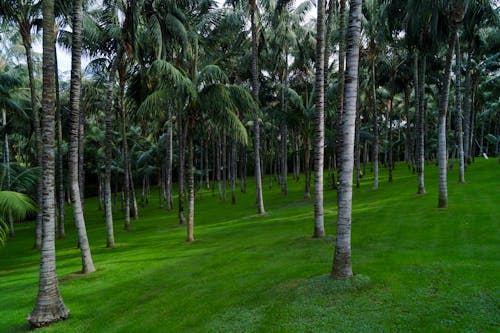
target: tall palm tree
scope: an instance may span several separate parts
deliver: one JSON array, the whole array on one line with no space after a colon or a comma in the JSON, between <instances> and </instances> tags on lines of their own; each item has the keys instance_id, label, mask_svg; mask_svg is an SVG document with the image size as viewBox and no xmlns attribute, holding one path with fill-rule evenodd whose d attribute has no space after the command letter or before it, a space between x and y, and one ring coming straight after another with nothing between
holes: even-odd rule
<instances>
[{"instance_id":1,"label":"tall palm tree","mask_svg":"<svg viewBox=\"0 0 500 333\"><path fill-rule=\"evenodd\" d=\"M31 32L34 27L40 25L40 11L43 1L39 0L29 0L25 1L11 0L0 0L0 16L10 21L15 22L19 29L22 39L26 57L27 64L31 97L31 105L34 127L36 152L42 152L42 140L40 126L40 117L38 109L34 71L34 67L32 53L32 39ZM42 240L42 221L41 210L37 215L35 233L35 241L34 248L40 249ZM38 186L37 198L41 206L42 194L41 181ZM37 153L37 159L38 165L42 165L41 153Z\"/></svg>"},{"instance_id":2,"label":"tall palm tree","mask_svg":"<svg viewBox=\"0 0 500 333\"><path fill-rule=\"evenodd\" d=\"M347 33L347 42L345 82L342 141L343 145L342 156L341 161L342 165L338 180L339 181L338 192L338 207L336 241L333 262L333 269L331 274L333 278L343 279L352 277L351 244L352 197L352 182L354 162L354 142L356 110L356 105L358 93L358 76L359 46L361 30L361 14L362 0L350 0L350 6L349 21Z\"/></svg>"},{"instance_id":3,"label":"tall palm tree","mask_svg":"<svg viewBox=\"0 0 500 333\"><path fill-rule=\"evenodd\" d=\"M456 120L457 147L458 151L459 166L459 170L458 183L465 183L465 178L464 174L465 170L464 147L463 124L462 102L461 81L461 60L460 41L457 34L455 57L455 98Z\"/></svg>"},{"instance_id":4,"label":"tall palm tree","mask_svg":"<svg viewBox=\"0 0 500 333\"><path fill-rule=\"evenodd\" d=\"M324 148L324 94L324 68L325 54L324 41L325 19L325 0L319 0L317 6L317 33L316 38L315 85L316 96L314 138L314 230L313 237L318 238L324 237L325 233L324 226L323 191Z\"/></svg>"},{"instance_id":5,"label":"tall palm tree","mask_svg":"<svg viewBox=\"0 0 500 333\"><path fill-rule=\"evenodd\" d=\"M438 205L439 208L446 208L448 204L447 177L447 157L446 130L446 119L448 108L449 90L450 86L452 63L458 29L464 17L466 10L468 1L464 0L452 0L448 6L448 18L450 26L450 33L449 31L445 63L445 68L443 76L441 92L439 100L439 117L438 140L438 154L439 176Z\"/></svg>"},{"instance_id":6,"label":"tall palm tree","mask_svg":"<svg viewBox=\"0 0 500 333\"><path fill-rule=\"evenodd\" d=\"M83 13L82 4L82 0L73 0L73 7L72 46L72 61L71 76L70 99L71 114L70 121L69 156L69 173L71 193L71 199L73 208L73 212L78 236L78 242L80 247L82 260L82 273L86 274L94 272L95 268L92 259L90 247L86 230L85 221L83 211L79 178L79 144L81 116L81 77L82 17Z\"/></svg>"},{"instance_id":7,"label":"tall palm tree","mask_svg":"<svg viewBox=\"0 0 500 333\"><path fill-rule=\"evenodd\" d=\"M42 172L43 196L41 209L43 218L42 231L43 235L42 240L38 296L33 310L28 316L28 321L32 327L41 327L68 318L69 311L64 304L58 288L58 281L56 273L55 236L55 154L54 146L55 138L54 128L55 104L55 82L53 46L54 42L54 0L43 0L43 87L42 102L43 114L42 125L43 131Z\"/></svg>"},{"instance_id":8,"label":"tall palm tree","mask_svg":"<svg viewBox=\"0 0 500 333\"><path fill-rule=\"evenodd\" d=\"M249 9L251 25L252 51L251 63L252 81L251 79L252 87L252 93L256 102L259 103L259 90L260 88L258 64L258 49L259 47L258 42L260 34L256 19L258 8L255 0L249 0ZM262 188L261 162L260 153L260 133L259 112L255 112L253 128L254 134L254 144L255 166L256 197L257 209L257 214L264 214L265 212Z\"/></svg>"}]
</instances>

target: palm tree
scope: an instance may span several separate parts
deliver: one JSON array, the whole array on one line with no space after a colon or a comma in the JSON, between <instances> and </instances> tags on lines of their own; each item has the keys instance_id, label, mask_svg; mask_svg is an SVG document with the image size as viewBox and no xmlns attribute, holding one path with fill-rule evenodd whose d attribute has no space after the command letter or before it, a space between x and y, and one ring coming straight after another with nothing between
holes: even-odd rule
<instances>
[{"instance_id":1,"label":"palm tree","mask_svg":"<svg viewBox=\"0 0 500 333\"><path fill-rule=\"evenodd\" d=\"M256 20L256 15L258 8L255 0L249 0L249 9L251 25L252 51L251 63L252 81L252 93L256 102L259 103L259 91L260 85L259 81L258 58L258 46L259 35L260 35ZM257 209L257 214L264 214L265 212L262 189L261 163L260 152L260 133L259 112L255 112L254 119L254 129L253 127L254 135L254 144L255 166L256 197Z\"/></svg>"},{"instance_id":2,"label":"palm tree","mask_svg":"<svg viewBox=\"0 0 500 333\"><path fill-rule=\"evenodd\" d=\"M455 65L455 98L456 120L456 128L458 147L459 172L458 183L465 183L464 171L465 172L464 146L463 127L463 117L462 108L461 101L462 103L461 80L461 59L460 42L457 34L455 57L456 64Z\"/></svg>"},{"instance_id":3,"label":"palm tree","mask_svg":"<svg viewBox=\"0 0 500 333\"><path fill-rule=\"evenodd\" d=\"M42 173L43 194L41 211L43 219L42 228L43 235L41 252L39 286L38 294L34 309L28 316L28 321L32 327L41 327L68 318L69 311L64 304L58 288L58 281L56 273L55 238L55 177L54 122L55 90L54 55L53 51L54 39L54 0L43 0L43 84L42 105L43 113L42 126L43 130Z\"/></svg>"},{"instance_id":4,"label":"palm tree","mask_svg":"<svg viewBox=\"0 0 500 333\"><path fill-rule=\"evenodd\" d=\"M446 208L448 204L447 181L447 156L446 133L446 119L448 108L449 86L450 88L452 60L455 48L455 44L457 39L457 31L464 17L467 6L467 0L453 0L449 5L449 9L448 18L450 26L450 31L448 37L448 42L445 63L445 69L443 77L441 92L439 100L439 117L438 140L438 153L439 175L438 208Z\"/></svg>"},{"instance_id":5,"label":"palm tree","mask_svg":"<svg viewBox=\"0 0 500 333\"><path fill-rule=\"evenodd\" d=\"M352 0L350 4L349 23L347 33L347 42L345 82L342 141L343 147L341 161L342 165L338 179L339 183L338 190L338 207L336 240L333 264L333 268L331 276L334 278L343 279L352 277L351 246L352 195L352 181L354 161L354 142L356 110L356 105L358 93L358 76L359 46L361 30L361 14L362 0Z\"/></svg>"},{"instance_id":6,"label":"palm tree","mask_svg":"<svg viewBox=\"0 0 500 333\"><path fill-rule=\"evenodd\" d=\"M36 211L36 207L35 204L29 196L25 194L17 192L11 191L0 191L0 246L6 245L5 244L7 233L4 231L11 228L4 222L8 219L13 220L23 220L29 214Z\"/></svg>"},{"instance_id":7,"label":"palm tree","mask_svg":"<svg viewBox=\"0 0 500 333\"><path fill-rule=\"evenodd\" d=\"M78 237L78 242L80 247L82 260L82 273L86 274L94 272L95 268L92 259L89 242L88 240L83 212L79 179L79 140L80 134L81 112L81 49L82 17L83 13L82 6L82 0L73 0L72 60L70 98L71 113L70 122L69 161L69 172L72 206Z\"/></svg>"},{"instance_id":8,"label":"palm tree","mask_svg":"<svg viewBox=\"0 0 500 333\"><path fill-rule=\"evenodd\" d=\"M7 111L13 111L22 112L22 108L18 103L13 95L14 91L12 91L21 85L21 79L14 73L5 72L0 74L0 108L2 112L2 122L4 134L3 153L3 159L5 174L4 190L11 190L11 177L10 158L9 135L7 128ZM13 238L15 234L14 227L14 219L7 214L7 219L9 223L9 237Z\"/></svg>"},{"instance_id":9,"label":"palm tree","mask_svg":"<svg viewBox=\"0 0 500 333\"><path fill-rule=\"evenodd\" d=\"M17 1L19 0L0 0L0 15L9 21L15 22L19 29L22 39L25 52L28 69L29 81L31 97L31 106L33 118L35 137L36 152L42 151L42 140L40 128L40 117L38 109L32 52L32 38L31 33L32 29L40 24L40 10L43 2L39 0ZM37 213L34 248L40 249L42 240L42 220L41 211ZM41 205L42 193L41 181L38 187L37 198ZM37 153L37 158L38 166L42 164L41 154Z\"/></svg>"},{"instance_id":10,"label":"palm tree","mask_svg":"<svg viewBox=\"0 0 500 333\"><path fill-rule=\"evenodd\" d=\"M325 11L325 0L319 0L317 7L317 25L315 69L316 75L315 80L316 102L314 137L314 230L313 237L317 238L321 238L325 236L324 225L323 196L323 180L324 158L324 103L325 99L324 94L324 71L325 51L324 47Z\"/></svg>"}]
</instances>

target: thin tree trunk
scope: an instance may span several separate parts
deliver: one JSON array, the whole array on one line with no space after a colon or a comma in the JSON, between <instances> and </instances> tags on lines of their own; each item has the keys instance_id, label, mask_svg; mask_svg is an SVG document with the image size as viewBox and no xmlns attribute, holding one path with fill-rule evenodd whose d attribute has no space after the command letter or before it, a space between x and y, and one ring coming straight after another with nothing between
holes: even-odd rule
<instances>
[{"instance_id":1,"label":"thin tree trunk","mask_svg":"<svg viewBox=\"0 0 500 333\"><path fill-rule=\"evenodd\" d=\"M306 135L305 139L304 164L305 181L304 198L306 199L310 199L310 180L311 176L310 167L310 139L309 135Z\"/></svg>"},{"instance_id":2,"label":"thin tree trunk","mask_svg":"<svg viewBox=\"0 0 500 333\"><path fill-rule=\"evenodd\" d=\"M256 23L256 0L250 0L249 8L251 19L252 43L252 93L255 100L259 106L259 87L258 54L258 40L259 30ZM253 120L254 120L254 144L255 166L256 197L257 209L257 214L264 214L265 212L262 189L261 161L260 156L260 128L258 112L255 112Z\"/></svg>"},{"instance_id":3,"label":"thin tree trunk","mask_svg":"<svg viewBox=\"0 0 500 333\"><path fill-rule=\"evenodd\" d=\"M361 27L361 14L362 0L352 0L350 5L349 24L347 36L347 50L346 59L348 59L346 66L344 107L342 136L344 148L342 152L340 173L338 179L339 183L338 188L338 207L336 240L332 272L331 277L339 279L344 279L352 277L351 244L352 197L352 181L354 158L354 132L356 112L356 103L358 91L358 76L359 46Z\"/></svg>"},{"instance_id":4,"label":"thin tree trunk","mask_svg":"<svg viewBox=\"0 0 500 333\"><path fill-rule=\"evenodd\" d=\"M446 55L445 70L443 78L443 83L439 103L439 117L438 140L438 152L439 174L438 208L445 208L448 206L447 175L447 154L446 131L446 120L448 108L449 89L450 85L451 75L452 60L455 47L456 37L456 26L451 33L449 38L448 47Z\"/></svg>"},{"instance_id":5,"label":"thin tree trunk","mask_svg":"<svg viewBox=\"0 0 500 333\"><path fill-rule=\"evenodd\" d=\"M231 201L233 205L236 204L236 189L237 169L237 147L235 139L234 138L231 142L231 170L232 168L231 175L232 173L231 182Z\"/></svg>"},{"instance_id":6,"label":"thin tree trunk","mask_svg":"<svg viewBox=\"0 0 500 333\"><path fill-rule=\"evenodd\" d=\"M283 121L281 125L281 179L280 184L281 182L281 192L284 196L288 196L287 181L288 170L287 155L287 125L285 121Z\"/></svg>"},{"instance_id":7,"label":"thin tree trunk","mask_svg":"<svg viewBox=\"0 0 500 333\"><path fill-rule=\"evenodd\" d=\"M360 187L361 173L360 163L361 153L360 131L361 127L361 116L359 107L358 105L357 110L355 124L355 141L354 145L355 153L355 159L354 161L356 173L356 187L358 188ZM359 99L356 104L359 105Z\"/></svg>"},{"instance_id":8,"label":"thin tree trunk","mask_svg":"<svg viewBox=\"0 0 500 333\"><path fill-rule=\"evenodd\" d=\"M314 139L314 229L313 237L317 238L321 238L325 236L324 223L323 198L324 145L324 64L325 58L324 41L325 17L324 19L325 9L325 0L319 0L317 7L317 16L316 59L315 64L316 76L315 80L316 90L315 120Z\"/></svg>"},{"instance_id":9,"label":"thin tree trunk","mask_svg":"<svg viewBox=\"0 0 500 333\"><path fill-rule=\"evenodd\" d=\"M416 137L416 154L417 163L416 161L418 180L418 189L417 194L425 194L425 180L424 176L425 160L425 143L424 126L425 122L424 115L424 93L426 69L426 55L424 54L420 55L420 65L418 62L419 57L417 52L415 53L414 68L415 93Z\"/></svg>"},{"instance_id":10,"label":"thin tree trunk","mask_svg":"<svg viewBox=\"0 0 500 333\"><path fill-rule=\"evenodd\" d=\"M205 162L205 177L206 187L208 191L210 188L209 169L209 153L208 144L208 140L205 140Z\"/></svg>"},{"instance_id":11,"label":"thin tree trunk","mask_svg":"<svg viewBox=\"0 0 500 333\"><path fill-rule=\"evenodd\" d=\"M393 105L393 97L391 96L389 103L388 118L389 122L388 131L388 167L389 171L388 182L392 184L393 178L393 149L392 128L392 123L391 116Z\"/></svg>"},{"instance_id":12,"label":"thin tree trunk","mask_svg":"<svg viewBox=\"0 0 500 333\"><path fill-rule=\"evenodd\" d=\"M105 166L104 189L104 201L106 221L107 245L108 248L113 248L115 243L114 238L113 211L112 202L111 179L112 146L112 103L115 80L115 75L119 58L119 54L113 61L110 69L106 94L105 117ZM115 192L115 208L116 206L116 190Z\"/></svg>"},{"instance_id":13,"label":"thin tree trunk","mask_svg":"<svg viewBox=\"0 0 500 333\"><path fill-rule=\"evenodd\" d=\"M467 61L465 79L465 85L463 101L464 117L464 153L466 164L471 164L471 151L472 151L470 138L471 126L471 97L472 91L471 82L472 60L472 53L470 44L469 42L468 47Z\"/></svg>"},{"instance_id":14,"label":"thin tree trunk","mask_svg":"<svg viewBox=\"0 0 500 333\"><path fill-rule=\"evenodd\" d=\"M173 154L173 143L172 118L172 114L169 108L168 114L167 127L166 137L167 135L166 152L166 185L167 195L166 200L167 210L171 211L173 208L173 199L172 176Z\"/></svg>"},{"instance_id":15,"label":"thin tree trunk","mask_svg":"<svg viewBox=\"0 0 500 333\"><path fill-rule=\"evenodd\" d=\"M226 150L227 144L226 139L226 135L225 131L223 131L221 149L222 147L222 158L221 156L222 161L221 165L222 171L222 201L226 201L227 180L227 148Z\"/></svg>"},{"instance_id":16,"label":"thin tree trunk","mask_svg":"<svg viewBox=\"0 0 500 333\"><path fill-rule=\"evenodd\" d=\"M63 142L62 133L62 118L61 114L62 112L60 104L60 91L59 87L58 64L56 45L54 42L53 53L54 51L55 71L56 102L56 114L57 136L57 182L57 198L58 202L57 206L58 210L58 227L57 227L59 239L63 239L66 237L65 230L65 203L64 178L63 159L62 146Z\"/></svg>"},{"instance_id":17,"label":"thin tree trunk","mask_svg":"<svg viewBox=\"0 0 500 333\"><path fill-rule=\"evenodd\" d=\"M179 110L177 119L178 125L178 136L179 152L178 163L179 163L178 167L179 171L178 173L179 177L178 182L178 190L179 224L185 224L184 209L184 178L185 170L184 137L184 125L182 117L181 110Z\"/></svg>"},{"instance_id":18,"label":"thin tree trunk","mask_svg":"<svg viewBox=\"0 0 500 333\"><path fill-rule=\"evenodd\" d=\"M373 137L374 135L373 144L373 159L374 177L374 181L373 188L374 190L378 189L379 185L379 140L378 117L377 103L376 92L376 88L375 63L375 59L372 55L371 66L371 78L372 82L371 91L371 99L373 120L374 132Z\"/></svg>"},{"instance_id":19,"label":"thin tree trunk","mask_svg":"<svg viewBox=\"0 0 500 333\"><path fill-rule=\"evenodd\" d=\"M79 150L81 115L81 49L82 41L81 37L82 29L82 0L73 0L73 22L72 45L72 57L71 76L70 99L71 112L70 123L69 158L69 174L71 190L71 197L73 209L73 213L78 237L78 243L81 251L82 263L82 274L93 273L95 269L92 259L85 223L83 212L79 179Z\"/></svg>"},{"instance_id":20,"label":"thin tree trunk","mask_svg":"<svg viewBox=\"0 0 500 333\"><path fill-rule=\"evenodd\" d=\"M81 105L81 100L78 108L80 109L79 116L78 142L78 179L82 212L84 212L85 186L85 180L84 157L84 125L85 121L84 116L84 111Z\"/></svg>"},{"instance_id":21,"label":"thin tree trunk","mask_svg":"<svg viewBox=\"0 0 500 333\"><path fill-rule=\"evenodd\" d=\"M7 130L4 134L3 157L4 167L6 171L4 189L6 190L10 190L11 184L10 156L9 145L9 140ZM7 218L9 225L9 238L15 238L14 222L10 209L7 214ZM2 108L2 117L4 129L6 128L7 124L7 117L6 110Z\"/></svg>"},{"instance_id":22,"label":"thin tree trunk","mask_svg":"<svg viewBox=\"0 0 500 333\"><path fill-rule=\"evenodd\" d=\"M204 189L203 183L204 179L204 153L205 155L204 148L205 147L204 144L203 139L201 139L200 146L200 166L199 185L199 198L201 199Z\"/></svg>"},{"instance_id":23,"label":"thin tree trunk","mask_svg":"<svg viewBox=\"0 0 500 333\"><path fill-rule=\"evenodd\" d=\"M28 321L31 327L41 327L68 318L69 312L62 300L59 290L56 269L55 236L55 153L54 145L55 135L54 84L54 60L53 56L54 34L54 0L44 0L42 4L43 14L43 92L42 97L43 119L42 124L43 130L43 149L39 155L42 157L42 174L43 196L41 209L43 218L42 229L43 235L42 239L38 295L33 311L28 314Z\"/></svg>"},{"instance_id":24,"label":"thin tree trunk","mask_svg":"<svg viewBox=\"0 0 500 333\"><path fill-rule=\"evenodd\" d=\"M130 222L130 176L128 171L129 169L129 157L127 137L127 119L123 101L124 96L125 80L122 70L119 70L120 81L118 101L119 105L119 110L121 117L121 132L122 138L123 160L123 183L124 205L124 230L130 230L131 227Z\"/></svg>"},{"instance_id":25,"label":"thin tree trunk","mask_svg":"<svg viewBox=\"0 0 500 333\"><path fill-rule=\"evenodd\" d=\"M455 76L455 103L457 122L456 127L458 146L459 172L458 181L460 184L465 182L464 174L465 170L464 147L463 126L463 117L461 105L462 100L461 91L461 60L460 43L457 35L456 42L456 52L455 57L456 61Z\"/></svg>"},{"instance_id":26,"label":"thin tree trunk","mask_svg":"<svg viewBox=\"0 0 500 333\"><path fill-rule=\"evenodd\" d=\"M138 220L139 218L137 201L135 187L130 159L127 162L127 170L129 174L130 183L130 187L132 204L133 213L132 215L134 220Z\"/></svg>"},{"instance_id":27,"label":"thin tree trunk","mask_svg":"<svg viewBox=\"0 0 500 333\"><path fill-rule=\"evenodd\" d=\"M337 104L337 118L336 133L342 133L342 122L344 102L345 73L346 40L346 0L339 0L339 43L338 66L338 81ZM342 139L342 135L337 135L336 146L336 154L340 157L342 153L343 146ZM338 157L337 162L337 168L339 174L340 172L341 161Z\"/></svg>"},{"instance_id":28,"label":"thin tree trunk","mask_svg":"<svg viewBox=\"0 0 500 333\"><path fill-rule=\"evenodd\" d=\"M43 161L42 160L42 139L40 127L40 116L37 105L36 86L34 75L34 69L31 48L32 47L30 27L21 27L21 34L25 51L27 63L29 78L31 105L33 116L35 140L35 144L36 148L38 165L41 166ZM35 232L35 240L34 249L41 249L42 239L42 211L40 208L37 213ZM42 198L43 200L42 185L42 181L40 178L37 184L37 199L39 207L43 207ZM50 30L54 30L52 26Z\"/></svg>"},{"instance_id":29,"label":"thin tree trunk","mask_svg":"<svg viewBox=\"0 0 500 333\"><path fill-rule=\"evenodd\" d=\"M216 175L217 183L219 198L221 200L223 199L222 190L221 175L222 161L221 163L222 158L221 157L222 145L222 141L220 135L218 135L217 148L217 161L216 165L217 167L217 171Z\"/></svg>"},{"instance_id":30,"label":"thin tree trunk","mask_svg":"<svg viewBox=\"0 0 500 333\"><path fill-rule=\"evenodd\" d=\"M188 190L188 211L187 232L187 242L191 242L194 241L194 184L193 159L194 159L192 135L189 135L188 148L188 168L187 172L188 172L187 176Z\"/></svg>"}]
</instances>

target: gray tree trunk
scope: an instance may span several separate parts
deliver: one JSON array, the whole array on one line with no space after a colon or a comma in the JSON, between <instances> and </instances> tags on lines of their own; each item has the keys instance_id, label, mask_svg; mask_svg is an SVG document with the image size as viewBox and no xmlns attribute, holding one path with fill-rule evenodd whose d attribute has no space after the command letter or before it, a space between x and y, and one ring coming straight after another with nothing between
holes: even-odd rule
<instances>
[{"instance_id":1,"label":"gray tree trunk","mask_svg":"<svg viewBox=\"0 0 500 333\"><path fill-rule=\"evenodd\" d=\"M466 161L466 165L471 163L471 143L470 139L471 125L471 102L472 86L471 82L472 60L472 56L473 54L471 50L470 44L468 44L468 49L466 69L465 80L465 85L463 101L464 119L464 139L464 157Z\"/></svg>"},{"instance_id":2,"label":"gray tree trunk","mask_svg":"<svg viewBox=\"0 0 500 333\"><path fill-rule=\"evenodd\" d=\"M178 128L178 139L179 151L178 164L179 162L178 169L178 192L179 224L185 224L184 207L184 183L185 165L184 142L184 126L182 114L182 110L179 110L177 118Z\"/></svg>"},{"instance_id":3,"label":"gray tree trunk","mask_svg":"<svg viewBox=\"0 0 500 333\"><path fill-rule=\"evenodd\" d=\"M106 221L107 245L108 248L112 248L115 244L114 237L113 212L112 202L111 179L112 146L112 104L116 70L120 55L117 55L115 59L112 62L109 75L106 94L105 117L105 166L104 189L104 201Z\"/></svg>"},{"instance_id":4,"label":"gray tree trunk","mask_svg":"<svg viewBox=\"0 0 500 333\"><path fill-rule=\"evenodd\" d=\"M194 170L193 159L194 159L192 135L189 135L188 144L188 168L187 172L188 172L187 176L188 190L188 209L187 232L187 242L191 242L194 241L194 181L194 175L193 168Z\"/></svg>"},{"instance_id":5,"label":"gray tree trunk","mask_svg":"<svg viewBox=\"0 0 500 333\"><path fill-rule=\"evenodd\" d=\"M236 204L236 191L237 169L237 147L235 139L234 138L231 142L231 195L231 201L233 205Z\"/></svg>"},{"instance_id":6,"label":"gray tree trunk","mask_svg":"<svg viewBox=\"0 0 500 333\"><path fill-rule=\"evenodd\" d=\"M259 104L259 87L258 54L258 42L259 30L256 21L256 0L249 0L249 6L251 21L252 43L252 93L255 100ZM256 198L257 210L257 214L264 214L265 212L262 189L261 159L260 156L260 131L259 116L257 112L254 115L254 143L255 165Z\"/></svg>"},{"instance_id":7,"label":"gray tree trunk","mask_svg":"<svg viewBox=\"0 0 500 333\"><path fill-rule=\"evenodd\" d=\"M34 76L34 68L31 50L32 44L30 30L28 29L20 29L26 56L28 71L30 88L31 104L33 117L36 150L37 154L37 162L40 167L42 164L42 153L42 139L40 127L40 116L37 105L36 88L35 89L36 84ZM42 212L40 208L37 213L35 229L35 240L34 249L41 249L42 239ZM42 188L42 182L40 178L37 185L37 199L39 207L43 205L42 201L43 197ZM50 29L54 30L53 27Z\"/></svg>"},{"instance_id":8,"label":"gray tree trunk","mask_svg":"<svg viewBox=\"0 0 500 333\"><path fill-rule=\"evenodd\" d=\"M55 137L54 84L54 60L53 56L54 34L54 0L46 0L42 2L43 14L43 96L42 100L43 116L43 149L40 155L42 159L42 174L43 196L41 209L43 218L42 229L43 235L42 239L38 295L33 311L28 314L28 321L31 327L41 327L68 318L69 312L62 300L59 290L56 269L55 238L55 153L54 145Z\"/></svg>"},{"instance_id":9,"label":"gray tree trunk","mask_svg":"<svg viewBox=\"0 0 500 333\"><path fill-rule=\"evenodd\" d=\"M9 140L7 130L4 134L3 157L4 167L6 171L4 190L10 190L11 184L10 158L9 144ZM14 222L10 209L7 216L9 227L9 238L15 238ZM7 125L7 117L6 110L2 108L2 117L4 129Z\"/></svg>"},{"instance_id":10,"label":"gray tree trunk","mask_svg":"<svg viewBox=\"0 0 500 333\"><path fill-rule=\"evenodd\" d=\"M372 82L371 91L371 99L373 119L374 132L373 137L374 135L373 144L373 158L374 180L373 189L376 190L379 186L379 139L378 118L377 101L376 94L376 90L375 61L374 57L371 61L371 78Z\"/></svg>"},{"instance_id":11,"label":"gray tree trunk","mask_svg":"<svg viewBox=\"0 0 500 333\"><path fill-rule=\"evenodd\" d=\"M94 272L95 268L92 259L85 223L83 212L79 179L79 147L81 116L81 52L82 14L82 0L73 0L73 22L72 45L71 87L70 88L70 105L71 109L70 126L69 155L69 174L73 212L78 238L78 243L80 247L82 260L82 273L86 274Z\"/></svg>"},{"instance_id":12,"label":"gray tree trunk","mask_svg":"<svg viewBox=\"0 0 500 333\"><path fill-rule=\"evenodd\" d=\"M55 43L53 48L55 65L55 75L56 97L56 114L57 136L57 182L57 191L58 193L57 198L58 202L57 206L58 210L58 227L57 227L59 239L63 239L66 237L65 230L65 201L64 178L63 158L62 147L63 143L62 130L62 118L61 114L62 112L60 104L60 91L59 86L58 65L56 43Z\"/></svg>"},{"instance_id":13,"label":"gray tree trunk","mask_svg":"<svg viewBox=\"0 0 500 333\"><path fill-rule=\"evenodd\" d=\"M352 0L350 4L349 24L347 35L347 43L345 83L345 89L342 138L344 148L342 152L341 162L342 166L338 178L339 183L338 188L338 208L336 240L332 274L332 278L343 279L352 277L351 246L352 195L352 181L354 161L354 133L356 113L356 104L358 92L358 76L359 46L361 30L361 14L362 0Z\"/></svg>"},{"instance_id":14,"label":"gray tree trunk","mask_svg":"<svg viewBox=\"0 0 500 333\"><path fill-rule=\"evenodd\" d=\"M168 114L167 127L166 137L167 135L166 152L166 190L167 194L166 198L167 210L171 211L173 208L173 199L172 176L173 154L173 141L172 114L169 108Z\"/></svg>"},{"instance_id":15,"label":"gray tree trunk","mask_svg":"<svg viewBox=\"0 0 500 333\"><path fill-rule=\"evenodd\" d=\"M280 181L281 187L281 192L284 196L288 196L287 179L288 171L287 154L288 150L287 143L287 139L288 133L286 121L282 121L280 130L281 134L281 143L280 141L281 147L281 177Z\"/></svg>"},{"instance_id":16,"label":"gray tree trunk","mask_svg":"<svg viewBox=\"0 0 500 333\"><path fill-rule=\"evenodd\" d=\"M446 56L445 69L443 78L442 87L439 103L439 116L438 139L438 154L439 176L438 203L438 208L446 208L448 204L447 177L447 151L446 128L446 120L448 108L449 90L450 86L452 62L455 47L456 37L456 26L450 34Z\"/></svg>"},{"instance_id":17,"label":"gray tree trunk","mask_svg":"<svg viewBox=\"0 0 500 333\"><path fill-rule=\"evenodd\" d=\"M425 181L424 177L425 159L425 143L424 126L425 122L424 115L424 92L425 84L426 62L426 55L422 54L420 57L420 66L419 63L419 56L417 52L415 52L414 63L414 77L415 93L416 137L416 161L418 180L418 189L417 194L425 194Z\"/></svg>"},{"instance_id":18,"label":"gray tree trunk","mask_svg":"<svg viewBox=\"0 0 500 333\"><path fill-rule=\"evenodd\" d=\"M315 67L316 75L315 79L316 93L315 116L314 141L314 230L313 237L317 238L321 238L325 236L324 223L323 196L324 151L324 65L325 57L324 43L325 17L325 0L319 0L317 7L317 21L316 54Z\"/></svg>"},{"instance_id":19,"label":"gray tree trunk","mask_svg":"<svg viewBox=\"0 0 500 333\"><path fill-rule=\"evenodd\" d=\"M456 43L456 47L455 56L456 60L455 73L455 97L456 119L457 122L456 127L458 146L459 172L458 183L464 183L465 181L464 175L465 169L464 148L463 125L463 115L461 105L462 100L461 91L461 60L460 43L457 35Z\"/></svg>"}]
</instances>

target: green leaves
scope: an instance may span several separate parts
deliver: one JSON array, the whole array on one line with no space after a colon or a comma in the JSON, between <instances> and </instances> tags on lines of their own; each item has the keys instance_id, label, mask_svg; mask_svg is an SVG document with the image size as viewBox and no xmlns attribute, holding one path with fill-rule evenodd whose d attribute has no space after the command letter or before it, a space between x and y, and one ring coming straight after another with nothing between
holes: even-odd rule
<instances>
[{"instance_id":1,"label":"green leaves","mask_svg":"<svg viewBox=\"0 0 500 333\"><path fill-rule=\"evenodd\" d=\"M21 193L10 191L0 191L0 246L3 246L5 243L7 226L5 222L10 214L14 220L22 220L29 214L36 211L36 207L33 201L26 195Z\"/></svg>"}]
</instances>

